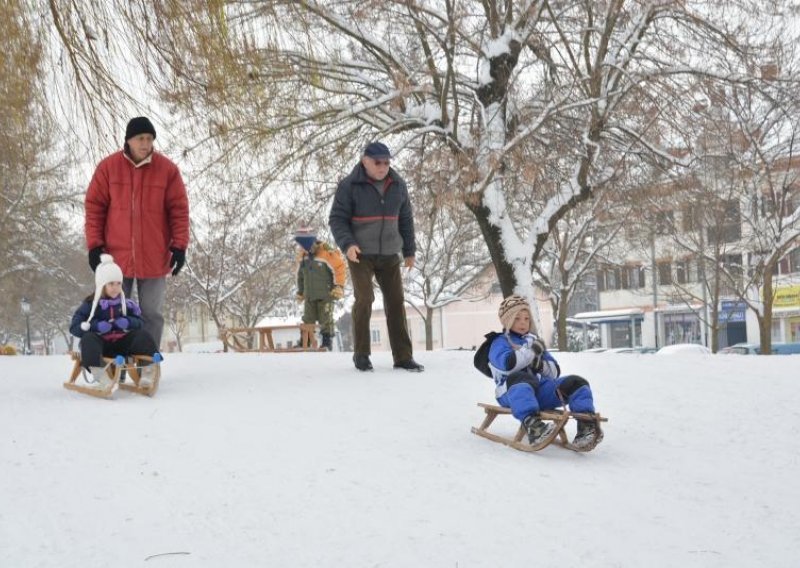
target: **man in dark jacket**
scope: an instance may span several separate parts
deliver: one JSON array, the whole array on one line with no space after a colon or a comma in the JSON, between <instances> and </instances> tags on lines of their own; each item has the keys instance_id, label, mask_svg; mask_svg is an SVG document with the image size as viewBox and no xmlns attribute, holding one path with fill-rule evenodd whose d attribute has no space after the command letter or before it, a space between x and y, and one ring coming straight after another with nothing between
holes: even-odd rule
<instances>
[{"instance_id":1,"label":"man in dark jacket","mask_svg":"<svg viewBox=\"0 0 800 568\"><path fill-rule=\"evenodd\" d=\"M401 267L401 253L407 268L413 268L415 259L415 241L413 216L406 183L390 165L391 154L387 146L380 142L372 142L366 148L360 162L347 177L339 182L329 217L330 228L338 246L346 255L353 284L355 300L352 311L354 343L354 362L357 369L363 371L372 370L369 326L373 300L373 276L377 281L382 293L391 348L395 367L420 372L425 368L414 360L411 342L406 323Z\"/></svg>"}]
</instances>

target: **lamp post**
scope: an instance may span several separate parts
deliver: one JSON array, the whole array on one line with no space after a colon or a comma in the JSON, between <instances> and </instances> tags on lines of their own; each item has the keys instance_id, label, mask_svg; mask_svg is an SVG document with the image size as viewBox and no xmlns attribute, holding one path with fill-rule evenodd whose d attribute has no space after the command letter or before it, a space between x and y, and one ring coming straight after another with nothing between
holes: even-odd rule
<instances>
[{"instance_id":1,"label":"lamp post","mask_svg":"<svg viewBox=\"0 0 800 568\"><path fill-rule=\"evenodd\" d=\"M24 352L25 354L30 355L31 353L31 344L30 325L29 320L31 308L31 304L26 297L22 297L20 304L21 312L25 315L26 323L26 344Z\"/></svg>"}]
</instances>

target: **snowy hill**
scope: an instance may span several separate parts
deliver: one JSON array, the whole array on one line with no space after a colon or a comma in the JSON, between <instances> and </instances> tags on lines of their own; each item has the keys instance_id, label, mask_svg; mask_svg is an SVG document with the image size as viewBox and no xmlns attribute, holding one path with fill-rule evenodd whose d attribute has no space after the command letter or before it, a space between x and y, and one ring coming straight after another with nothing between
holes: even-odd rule
<instances>
[{"instance_id":1,"label":"snowy hill","mask_svg":"<svg viewBox=\"0 0 800 568\"><path fill-rule=\"evenodd\" d=\"M392 370L389 354L374 355L375 373L355 372L348 353L168 355L160 390L154 399L117 391L114 401L95 399L61 388L71 366L67 357L0 357L0 567L47 567L433 567L462 568L555 565L590 567L794 567L800 550L800 456L796 437L800 426L800 357L556 354L564 371L584 375L593 385L598 410L608 417L605 440L592 454L576 454L554 446L534 455L516 451L470 434L483 417L475 402L492 400L492 383L472 369L470 352L417 353L427 370L422 375ZM510 435L517 427L511 418L501 416L496 425Z\"/></svg>"}]
</instances>

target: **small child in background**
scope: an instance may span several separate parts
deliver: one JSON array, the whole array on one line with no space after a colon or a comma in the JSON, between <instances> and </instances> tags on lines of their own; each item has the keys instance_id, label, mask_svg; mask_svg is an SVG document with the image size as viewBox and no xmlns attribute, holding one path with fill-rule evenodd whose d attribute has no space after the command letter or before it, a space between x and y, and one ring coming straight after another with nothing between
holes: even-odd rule
<instances>
[{"instance_id":1,"label":"small child in background","mask_svg":"<svg viewBox=\"0 0 800 568\"><path fill-rule=\"evenodd\" d=\"M139 306L132 300L126 300L122 288L123 273L120 267L115 264L111 255L104 254L95 272L95 292L87 297L75 312L71 320L70 333L80 339L81 365L92 374L96 388L107 388L110 380L104 369L103 357L139 355L160 356L157 345L151 335L142 328L143 322ZM142 380L146 382L151 374L142 370Z\"/></svg>"},{"instance_id":2,"label":"small child in background","mask_svg":"<svg viewBox=\"0 0 800 568\"><path fill-rule=\"evenodd\" d=\"M496 336L489 349L489 367L496 385L495 397L501 406L511 409L513 416L521 421L527 432L529 443L536 446L551 434L555 426L552 422L544 422L536 417L541 410L551 410L567 405L573 413L594 413L593 397L588 381L576 375L560 377L560 367L541 339L532 333L531 310L526 298L513 294L502 301L498 313L504 332ZM603 438L594 421L578 421L578 429L573 445L580 449L596 445Z\"/></svg>"},{"instance_id":3,"label":"small child in background","mask_svg":"<svg viewBox=\"0 0 800 568\"><path fill-rule=\"evenodd\" d=\"M336 332L333 315L335 301L343 298L346 279L346 265L342 253L328 243L318 240L310 228L299 228L295 235L295 240L300 248L297 259L297 300L303 302L303 312L302 321L306 324L319 323L322 338L321 347L332 350L332 338Z\"/></svg>"}]
</instances>

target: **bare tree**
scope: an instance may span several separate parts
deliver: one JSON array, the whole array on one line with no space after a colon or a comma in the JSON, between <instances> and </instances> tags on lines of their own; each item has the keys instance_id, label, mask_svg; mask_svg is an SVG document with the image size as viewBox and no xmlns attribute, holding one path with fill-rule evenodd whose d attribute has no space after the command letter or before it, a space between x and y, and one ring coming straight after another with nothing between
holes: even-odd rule
<instances>
[{"instance_id":1,"label":"bare tree","mask_svg":"<svg viewBox=\"0 0 800 568\"><path fill-rule=\"evenodd\" d=\"M570 301L580 288L588 275L595 270L599 262L609 263L608 248L615 241L620 230L628 218L626 206L620 204L614 209L609 211L609 201L605 199L595 199L572 210L559 221L552 230L551 237L542 252L541 260L536 266L537 284L549 293L555 321L555 331L559 350L568 351L567 321Z\"/></svg>"},{"instance_id":2,"label":"bare tree","mask_svg":"<svg viewBox=\"0 0 800 568\"><path fill-rule=\"evenodd\" d=\"M425 323L426 337L426 349L433 349L432 325L435 312L450 303L461 300L480 299L470 295L476 280L491 263L479 230L475 222L460 205L450 187L450 176L452 155L448 152L435 151L427 154L423 144L416 152L418 161L411 166L408 180L416 189L413 194L416 223L417 259L414 270L409 273L407 279L407 302L418 313Z\"/></svg>"},{"instance_id":3,"label":"bare tree","mask_svg":"<svg viewBox=\"0 0 800 568\"><path fill-rule=\"evenodd\" d=\"M20 299L26 295L34 309L30 318L34 334L50 336L58 330L64 333L78 298L71 295L89 268L85 265L79 270L72 264L77 248L74 229L69 225L69 206L75 203L76 193L64 181L67 162L64 158L63 149L54 143L55 135L43 94L43 39L25 18L24 5L14 2L4 4L3 16L0 20L0 31L4 39L4 52L0 60L0 87L3 103L0 113L0 286L6 292L0 296L0 327L20 337L26 327L20 313Z\"/></svg>"},{"instance_id":4,"label":"bare tree","mask_svg":"<svg viewBox=\"0 0 800 568\"><path fill-rule=\"evenodd\" d=\"M661 142L649 136L654 114L669 112L669 101L683 94L678 76L699 72L734 78L731 69L747 29L723 23L742 16L750 2L727 3L731 17L713 26L705 19L702 4L669 1L631 2L473 1L344 0L336 3L280 1L180 10L176 2L134 2L124 10L142 40L140 59L149 61L150 77L168 104L195 114L200 107L209 120L197 125L196 134L223 148L225 159L251 153L274 156L253 174L264 187L289 166L298 176L321 171L326 179L344 156L353 156L365 141L376 136L389 137L401 147L414 147L423 137L431 148L452 153L452 186L476 217L505 294L515 290L532 294L532 271L555 224L606 180L608 165L631 151L662 152ZM560 147L568 173L551 192L533 185L527 199L537 204L535 217L519 217L512 204L514 188L506 182L506 174L529 159L548 160L551 148ZM736 69L736 81L747 80L747 69Z\"/></svg>"}]
</instances>

